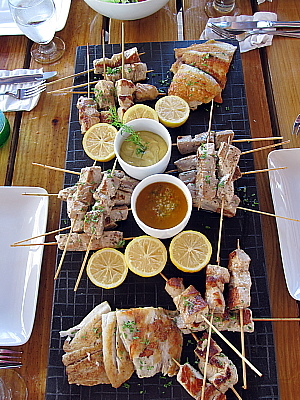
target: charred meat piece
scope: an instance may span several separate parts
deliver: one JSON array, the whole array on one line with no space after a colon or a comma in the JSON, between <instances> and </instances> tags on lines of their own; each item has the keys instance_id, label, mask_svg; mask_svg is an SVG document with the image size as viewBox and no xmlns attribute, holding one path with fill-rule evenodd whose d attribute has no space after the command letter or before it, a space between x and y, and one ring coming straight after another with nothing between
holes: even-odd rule
<instances>
[{"instance_id":1,"label":"charred meat piece","mask_svg":"<svg viewBox=\"0 0 300 400\"><path fill-rule=\"evenodd\" d=\"M250 294L251 284L251 277L249 271L249 267L251 259L242 249L237 249L229 254L228 270L230 271L230 275L229 290L227 301L229 309L239 309L246 308L250 306L251 298Z\"/></svg>"},{"instance_id":2,"label":"charred meat piece","mask_svg":"<svg viewBox=\"0 0 300 400\"><path fill-rule=\"evenodd\" d=\"M208 305L201 295L199 291L196 290L194 286L191 285L186 289L179 295L173 298L175 304L177 309L182 317L187 326L203 321L203 316L207 316L209 309Z\"/></svg>"},{"instance_id":3,"label":"charred meat piece","mask_svg":"<svg viewBox=\"0 0 300 400\"><path fill-rule=\"evenodd\" d=\"M189 364L185 363L184 365L181 365L179 371L177 375L177 380L194 399L199 400L201 399L203 383L203 378L202 374ZM226 400L226 396L222 393L217 390L214 386L207 382L205 386L204 399L207 400Z\"/></svg>"},{"instance_id":4,"label":"charred meat piece","mask_svg":"<svg viewBox=\"0 0 300 400\"><path fill-rule=\"evenodd\" d=\"M235 174L236 168L238 164L241 152L237 147L222 141L220 147L218 151L218 176L219 180L218 187L217 196L220 200L224 198L227 202L230 202L234 195L233 176Z\"/></svg>"},{"instance_id":5,"label":"charred meat piece","mask_svg":"<svg viewBox=\"0 0 300 400\"><path fill-rule=\"evenodd\" d=\"M80 96L77 102L77 107L79 111L79 122L81 126L81 133L85 133L90 127L100 122L100 114L97 109L97 104L95 100L93 99L82 96Z\"/></svg>"},{"instance_id":6,"label":"charred meat piece","mask_svg":"<svg viewBox=\"0 0 300 400\"><path fill-rule=\"evenodd\" d=\"M225 309L225 300L223 294L224 288L224 284L229 282L230 276L228 269L217 265L213 265L209 264L206 268L206 290L205 299L208 304L210 309L217 313L224 313Z\"/></svg>"},{"instance_id":7,"label":"charred meat piece","mask_svg":"<svg viewBox=\"0 0 300 400\"><path fill-rule=\"evenodd\" d=\"M134 371L134 367L132 362L120 336L120 332L117 325L116 312L112 311L102 316L102 329L103 351L103 359L105 370L111 384L114 388L118 388L123 383L130 378Z\"/></svg>"},{"instance_id":8,"label":"charred meat piece","mask_svg":"<svg viewBox=\"0 0 300 400\"><path fill-rule=\"evenodd\" d=\"M212 338L210 342L208 361L206 372L207 374L207 378L211 384L213 384L217 389L223 393L225 393L228 389L233 387L238 381L238 377L237 370L235 366L232 362L222 351L222 350ZM195 350L195 353L199 360L198 366L200 371L203 373L205 368L206 361L206 357L208 338L208 334L204 333L201 339L197 342L197 346Z\"/></svg>"},{"instance_id":9,"label":"charred meat piece","mask_svg":"<svg viewBox=\"0 0 300 400\"><path fill-rule=\"evenodd\" d=\"M122 53L116 53L110 58L104 58L96 59L93 61L94 71L95 74L103 74L104 70L104 66L107 67L114 68L122 65ZM140 59L137 48L133 46L133 48L125 50L124 53L124 64L128 64L139 63Z\"/></svg>"},{"instance_id":10,"label":"charred meat piece","mask_svg":"<svg viewBox=\"0 0 300 400\"><path fill-rule=\"evenodd\" d=\"M190 182L191 183L195 184L196 180L197 170L192 170L188 171L180 172L178 175L179 179L182 180L187 186Z\"/></svg>"},{"instance_id":11,"label":"charred meat piece","mask_svg":"<svg viewBox=\"0 0 300 400\"><path fill-rule=\"evenodd\" d=\"M205 144L208 142L214 142L214 133L215 132L211 131L208 138L208 132L204 132L199 134L196 134L193 138L191 135L179 136L177 138L177 146L180 153L183 154L196 153L198 148L201 144Z\"/></svg>"},{"instance_id":12,"label":"charred meat piece","mask_svg":"<svg viewBox=\"0 0 300 400\"><path fill-rule=\"evenodd\" d=\"M176 374L178 369L173 359L179 360L181 355L182 341L182 334L171 319L164 310L160 308L147 307L145 308L133 308L126 310L119 310L116 312L118 328L126 349L135 367L136 374L141 378L154 376L157 372L162 372L162 374L172 376Z\"/></svg>"},{"instance_id":13,"label":"charred meat piece","mask_svg":"<svg viewBox=\"0 0 300 400\"><path fill-rule=\"evenodd\" d=\"M174 163L180 173L181 172L197 169L197 159L196 155L191 155L182 158L174 162Z\"/></svg>"},{"instance_id":14,"label":"charred meat piece","mask_svg":"<svg viewBox=\"0 0 300 400\"><path fill-rule=\"evenodd\" d=\"M184 285L183 284L183 280L182 278L178 278L172 277L174 278L171 278L166 282L165 289L169 295L173 298L181 294L185 289Z\"/></svg>"},{"instance_id":15,"label":"charred meat piece","mask_svg":"<svg viewBox=\"0 0 300 400\"><path fill-rule=\"evenodd\" d=\"M220 96L222 89L216 80L208 74L190 65L182 64L173 78L168 91L168 95L176 95L186 100L192 110L195 110L201 103L208 103L212 100ZM217 102L220 102L219 98Z\"/></svg>"},{"instance_id":16,"label":"charred meat piece","mask_svg":"<svg viewBox=\"0 0 300 400\"><path fill-rule=\"evenodd\" d=\"M117 248L122 247L123 233L119 231L105 231L100 238L94 237L90 246L90 250L97 250L108 247L109 248ZM67 248L68 251L86 251L90 242L91 238L90 234L84 233L71 233L70 239ZM63 250L66 244L69 234L61 234L54 236L58 244L58 249Z\"/></svg>"},{"instance_id":17,"label":"charred meat piece","mask_svg":"<svg viewBox=\"0 0 300 400\"><path fill-rule=\"evenodd\" d=\"M95 91L94 89L95 97L100 109L107 110L111 107L115 107L115 92L114 83L110 81L106 80L102 79L104 80L99 80L99 81L95 86Z\"/></svg>"},{"instance_id":18,"label":"charred meat piece","mask_svg":"<svg viewBox=\"0 0 300 400\"><path fill-rule=\"evenodd\" d=\"M119 105L121 109L126 110L131 107L134 103L133 98L133 94L135 90L135 86L133 82L129 80L125 79L119 79L115 84L116 92Z\"/></svg>"},{"instance_id":19,"label":"charred meat piece","mask_svg":"<svg viewBox=\"0 0 300 400\"><path fill-rule=\"evenodd\" d=\"M196 195L198 199L197 203L199 208L201 207L202 200L206 200L211 201L216 197L217 190L218 180L216 176L216 170L217 160L215 148L214 143L205 143L200 146L197 151L197 162L196 189L197 194Z\"/></svg>"},{"instance_id":20,"label":"charred meat piece","mask_svg":"<svg viewBox=\"0 0 300 400\"><path fill-rule=\"evenodd\" d=\"M155 100L157 97L159 93L157 89L154 85L137 83L135 88L134 97L136 102L142 102L150 100Z\"/></svg>"}]
</instances>

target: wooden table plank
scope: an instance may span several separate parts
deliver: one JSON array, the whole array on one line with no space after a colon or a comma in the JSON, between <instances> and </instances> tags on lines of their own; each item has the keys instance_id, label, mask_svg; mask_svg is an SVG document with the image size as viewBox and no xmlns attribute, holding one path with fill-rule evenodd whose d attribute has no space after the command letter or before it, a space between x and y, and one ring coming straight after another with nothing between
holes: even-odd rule
<instances>
[{"instance_id":1,"label":"wooden table plank","mask_svg":"<svg viewBox=\"0 0 300 400\"><path fill-rule=\"evenodd\" d=\"M125 43L144 42L168 41L177 40L177 19L176 0L170 0L163 8L153 15L136 21L124 21ZM110 20L109 29L109 43L121 43L121 25L122 21L116 20Z\"/></svg>"},{"instance_id":2,"label":"wooden table plank","mask_svg":"<svg viewBox=\"0 0 300 400\"><path fill-rule=\"evenodd\" d=\"M23 113L13 179L13 185L40 186L44 188L50 193L57 193L63 186L63 173L32 166L32 162L48 164L63 168L65 163L71 95L67 94L54 95L43 93L38 104L32 111ZM53 279L56 262L56 246L45 246L42 268L35 326L30 339L25 345L20 347L24 350L23 359L24 366L19 370L27 383L29 394L28 400L44 400L48 360L50 329L50 323L52 315L52 302L54 283ZM103 17L94 11L81 0L73 0L66 26L62 31L56 34L66 42L66 52L61 60L53 64L44 66L44 71L58 70L57 78L70 75L74 72L74 66L76 46L91 44L97 44L101 42L101 36ZM60 201L51 197L49 203L48 231L56 229L59 225L60 209ZM54 89L71 85L73 80L69 79L49 87ZM39 64L32 62L30 67L39 68ZM47 240L53 241L53 237Z\"/></svg>"},{"instance_id":3,"label":"wooden table plank","mask_svg":"<svg viewBox=\"0 0 300 400\"><path fill-rule=\"evenodd\" d=\"M27 39L23 36L0 36L0 47L1 51L0 64L0 69L5 69L12 70L18 68L23 68L26 54L27 44ZM0 185L4 185L5 181L10 150L12 135L12 133L8 140L3 147L0 148ZM13 131L14 124L15 114L14 112L5 113L5 114L9 121L11 127L11 131Z\"/></svg>"},{"instance_id":4,"label":"wooden table plank","mask_svg":"<svg viewBox=\"0 0 300 400\"><path fill-rule=\"evenodd\" d=\"M300 111L299 102L300 93L297 89L297 80L300 76L299 69L299 52L295 46L297 39L280 40L276 38L272 46L267 49L267 54L273 87L276 107L280 129L279 134L290 139L290 130L292 121ZM273 316L292 317L298 317L298 309L296 301L287 292L282 266L275 218L265 216L261 218L264 238L264 245L270 294L270 303ZM280 399L285 400L298 397L300 390L300 381L295 377L300 366L299 326L298 322L275 322L273 327L276 349L277 367L280 391ZM264 78L259 49L242 54L242 58L251 132L253 137L265 137L272 136L272 128L268 108L267 92L265 87L257 82L263 82ZM204 9L205 0L197 2L190 0L184 0L184 39L191 39L198 38L205 26L206 20ZM277 10L279 19L291 20L300 19L300 7L299 2L296 9L296 1L290 1L288 8L285 1L273 0L273 3L266 2L260 7L265 10ZM267 174L257 174L257 183L261 210L274 213ZM257 169L267 168L267 150L254 153L255 164ZM250 3L245 1L239 4L243 15L253 15ZM296 143L300 143L299 139L294 138L290 148ZM253 147L260 147L261 145L258 141ZM280 64L278 60L284 60ZM292 64L295 60L294 69Z\"/></svg>"}]
</instances>

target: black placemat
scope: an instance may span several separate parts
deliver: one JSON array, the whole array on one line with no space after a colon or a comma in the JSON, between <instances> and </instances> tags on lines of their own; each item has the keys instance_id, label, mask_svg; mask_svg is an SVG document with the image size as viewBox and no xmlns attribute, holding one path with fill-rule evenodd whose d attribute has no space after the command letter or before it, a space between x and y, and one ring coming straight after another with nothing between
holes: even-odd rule
<instances>
[{"instance_id":1,"label":"black placemat","mask_svg":"<svg viewBox=\"0 0 300 400\"><path fill-rule=\"evenodd\" d=\"M164 290L165 283L161 277L142 278L130 273L123 284L114 290L103 290L93 285L84 273L77 292L73 291L84 254L77 252L67 252L55 289L47 387L47 400L129 399L133 400L170 399L191 399L190 395L178 384L175 377L171 378L157 375L152 378L138 379L135 374L126 384L115 390L109 385L99 385L91 387L69 385L61 359L63 354L62 347L64 339L60 339L59 332L75 325L98 304L105 300L109 302L112 309L151 306L159 306L169 309L175 308L171 298ZM236 248L238 238L242 247L252 258L250 269L252 280L252 303L253 317L270 317L269 301L260 218L258 214L239 210L234 218L224 218L221 248L221 266L227 266L228 254ZM255 333L245 334L246 356L264 376L259 377L247 367L248 390L241 389L242 381L241 361L231 348L220 339L214 336L226 355L233 360L238 369L240 379L236 387L244 400L278 399L277 379L272 326L270 322L255 322ZM223 93L223 103L214 105L212 130L234 129L235 138L249 138L250 134L241 60L237 50L228 75L228 81ZM126 44L125 49L137 46L143 62L147 62L148 69L153 71L148 74L148 82L166 91L171 79L170 67L174 60L174 48L187 46L198 41ZM92 165L93 161L86 156L82 148L82 138L76 105L79 94L74 94L71 109L66 169L78 171L83 167ZM216 258L220 215L200 210L193 210L187 229L194 229L206 234L213 246L212 264ZM188 121L181 127L169 130L175 143L177 135L196 134L207 130L210 105L200 105L197 110L192 112ZM242 200L240 205L259 210L256 186L255 175L244 175L235 184L236 192ZM183 277L185 285L193 284L204 296L205 284L205 270L195 274L184 274L168 262L163 273L169 278L173 276ZM75 73L80 72L92 67L92 59L102 57L102 45L89 46L90 61L86 61L86 46L77 48ZM195 344L191 335L185 335L181 362L195 363L194 350ZM137 227L130 214L128 220L119 223L119 229L124 231L124 237L136 236L144 233ZM254 170L253 154L241 155L239 166L242 171ZM224 332L225 336L240 350L240 333ZM105 45L105 54L108 56L121 51L121 45ZM61 226L69 225L66 210L66 204L62 204ZM75 184L77 179L75 175L65 174L65 187ZM173 161L182 157L174 145L169 169L174 169ZM243 151L251 149L251 143L245 142L236 145ZM80 76L75 79L75 84L86 83L86 76ZM230 389L227 394L228 400L237 398ZM101 166L106 169L113 167L113 161ZM91 80L98 77L91 73ZM62 254L58 251L58 262ZM164 240L167 247L170 240Z\"/></svg>"}]
</instances>

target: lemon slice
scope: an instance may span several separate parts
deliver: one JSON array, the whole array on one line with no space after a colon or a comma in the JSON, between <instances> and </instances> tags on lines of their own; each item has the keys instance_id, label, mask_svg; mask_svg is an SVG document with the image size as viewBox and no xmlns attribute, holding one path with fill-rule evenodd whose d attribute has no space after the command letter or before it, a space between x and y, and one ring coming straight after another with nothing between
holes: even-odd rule
<instances>
[{"instance_id":1,"label":"lemon slice","mask_svg":"<svg viewBox=\"0 0 300 400\"><path fill-rule=\"evenodd\" d=\"M84 150L89 157L94 160L103 162L110 161L115 156L114 149L114 143L115 137L117 133L117 129L113 126L109 124L105 123L98 123L89 128L84 135L83 140L83 146Z\"/></svg>"},{"instance_id":2,"label":"lemon slice","mask_svg":"<svg viewBox=\"0 0 300 400\"><path fill-rule=\"evenodd\" d=\"M170 243L169 250L170 254L170 258L173 264L179 269L185 272L197 272L204 268L209 262L211 257L212 252L212 248L211 244L205 235L199 232L191 230L187 230L180 233L173 238Z\"/></svg>"},{"instance_id":3,"label":"lemon slice","mask_svg":"<svg viewBox=\"0 0 300 400\"><path fill-rule=\"evenodd\" d=\"M159 119L156 111L152 108L146 105L142 104L136 104L125 111L123 118L123 122L124 124L132 120L140 118L146 118L153 119L157 121L159 121Z\"/></svg>"},{"instance_id":4,"label":"lemon slice","mask_svg":"<svg viewBox=\"0 0 300 400\"><path fill-rule=\"evenodd\" d=\"M157 101L155 105L155 109L158 115L160 122L167 127L171 127L173 128L178 127L182 125L186 122L188 118L190 113L190 109L188 103L184 100L178 96L174 96L170 95L171 96L165 96L161 98Z\"/></svg>"},{"instance_id":5,"label":"lemon slice","mask_svg":"<svg viewBox=\"0 0 300 400\"><path fill-rule=\"evenodd\" d=\"M165 266L167 259L167 251L163 243L158 239L147 235L143 235L135 238L126 246L125 253L125 259L128 266L131 271L140 276L145 277L149 277L154 276L158 274L162 271Z\"/></svg>"},{"instance_id":6,"label":"lemon slice","mask_svg":"<svg viewBox=\"0 0 300 400\"><path fill-rule=\"evenodd\" d=\"M128 268L126 264L124 254L117 250L112 248L106 248L96 251L90 258L87 267L87 274L89 278L95 285L103 288L108 289L114 288L120 285L124 281L126 277L128 272Z\"/></svg>"}]
</instances>

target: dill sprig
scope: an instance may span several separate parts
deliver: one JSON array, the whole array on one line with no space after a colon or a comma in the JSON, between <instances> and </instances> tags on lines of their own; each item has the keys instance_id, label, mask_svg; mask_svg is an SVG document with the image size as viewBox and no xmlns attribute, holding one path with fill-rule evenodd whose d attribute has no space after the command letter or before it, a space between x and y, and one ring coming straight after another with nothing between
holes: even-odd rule
<instances>
[{"instance_id":1,"label":"dill sprig","mask_svg":"<svg viewBox=\"0 0 300 400\"><path fill-rule=\"evenodd\" d=\"M137 132L131 127L122 123L119 118L117 112L116 107L110 107L109 109L111 120L111 124L117 128L118 129L122 129L124 132L129 134L129 136L124 140L126 141L130 141L134 144L136 145L136 155L141 156L145 153L148 147L148 145L147 147L148 142L144 142L141 138L139 133Z\"/></svg>"}]
</instances>

